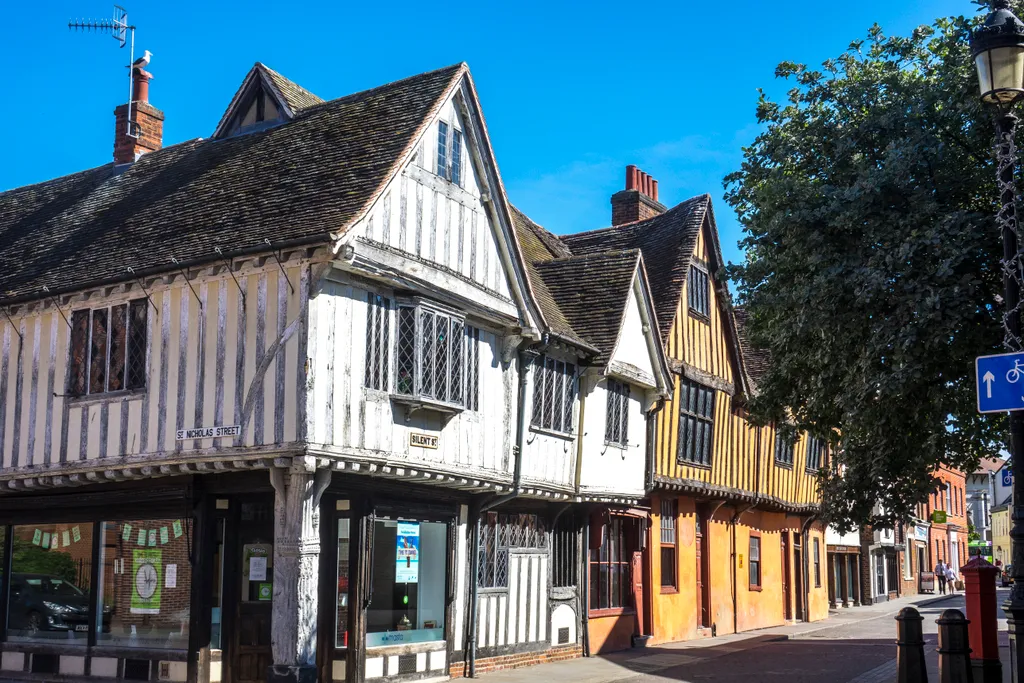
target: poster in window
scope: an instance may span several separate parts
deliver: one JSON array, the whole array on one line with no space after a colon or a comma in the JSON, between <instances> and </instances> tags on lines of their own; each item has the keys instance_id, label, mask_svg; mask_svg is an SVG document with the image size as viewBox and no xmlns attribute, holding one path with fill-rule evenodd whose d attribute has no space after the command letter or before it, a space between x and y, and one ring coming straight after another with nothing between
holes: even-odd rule
<instances>
[{"instance_id":1,"label":"poster in window","mask_svg":"<svg viewBox=\"0 0 1024 683\"><path fill-rule=\"evenodd\" d=\"M162 549L134 549L133 554L133 577L130 610L131 614L160 614L162 578L163 569L162 560Z\"/></svg>"},{"instance_id":2,"label":"poster in window","mask_svg":"<svg viewBox=\"0 0 1024 683\"><path fill-rule=\"evenodd\" d=\"M420 533L419 523L405 522L398 522L397 526L396 547L396 568L395 583L418 583L418 577Z\"/></svg>"},{"instance_id":3,"label":"poster in window","mask_svg":"<svg viewBox=\"0 0 1024 683\"><path fill-rule=\"evenodd\" d=\"M267 581L268 569L272 568L273 545L269 544L254 543L256 544L244 544L243 549L243 575L247 581Z\"/></svg>"}]
</instances>

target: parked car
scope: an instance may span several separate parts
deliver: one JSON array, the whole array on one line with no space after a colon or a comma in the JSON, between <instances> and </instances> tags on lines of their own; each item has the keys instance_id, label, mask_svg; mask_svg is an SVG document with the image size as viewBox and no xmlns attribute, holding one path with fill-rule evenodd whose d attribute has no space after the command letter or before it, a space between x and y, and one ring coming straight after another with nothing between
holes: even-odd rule
<instances>
[{"instance_id":1,"label":"parked car","mask_svg":"<svg viewBox=\"0 0 1024 683\"><path fill-rule=\"evenodd\" d=\"M60 577L43 574L16 573L12 575L10 591L9 626L12 630L22 631L25 635L35 635L41 631L70 631L83 632L88 631L89 596L78 587Z\"/></svg>"},{"instance_id":2,"label":"parked car","mask_svg":"<svg viewBox=\"0 0 1024 683\"><path fill-rule=\"evenodd\" d=\"M1002 587L1006 587L1010 586L1013 582L1012 573L1011 575L1012 569L1010 565L1005 565L1001 568L1000 577L1000 583Z\"/></svg>"}]
</instances>

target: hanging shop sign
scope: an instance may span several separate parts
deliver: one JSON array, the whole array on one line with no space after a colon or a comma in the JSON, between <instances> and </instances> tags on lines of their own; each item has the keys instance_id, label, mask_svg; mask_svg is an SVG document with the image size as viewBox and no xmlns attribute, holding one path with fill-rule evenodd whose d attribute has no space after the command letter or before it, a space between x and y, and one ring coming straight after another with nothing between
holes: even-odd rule
<instances>
[{"instance_id":1,"label":"hanging shop sign","mask_svg":"<svg viewBox=\"0 0 1024 683\"><path fill-rule=\"evenodd\" d=\"M397 522L396 549L396 568L395 583L418 583L419 550L420 544L420 523L408 522Z\"/></svg>"},{"instance_id":2,"label":"hanging shop sign","mask_svg":"<svg viewBox=\"0 0 1024 683\"><path fill-rule=\"evenodd\" d=\"M185 440L212 438L233 437L241 435L241 425L227 426L200 427L189 429L181 429L176 431L176 439L180 441Z\"/></svg>"},{"instance_id":3,"label":"hanging shop sign","mask_svg":"<svg viewBox=\"0 0 1024 683\"><path fill-rule=\"evenodd\" d=\"M947 523L947 511L937 510L932 512L932 522L935 523L943 524Z\"/></svg>"},{"instance_id":4,"label":"hanging shop sign","mask_svg":"<svg viewBox=\"0 0 1024 683\"><path fill-rule=\"evenodd\" d=\"M412 432L414 433L410 433L410 446L432 449L438 449L439 443L439 436Z\"/></svg>"},{"instance_id":5,"label":"hanging shop sign","mask_svg":"<svg viewBox=\"0 0 1024 683\"><path fill-rule=\"evenodd\" d=\"M160 614L163 567L162 562L162 549L133 549L133 577L130 614Z\"/></svg>"},{"instance_id":6,"label":"hanging shop sign","mask_svg":"<svg viewBox=\"0 0 1024 683\"><path fill-rule=\"evenodd\" d=\"M915 524L915 536L916 540L927 541L928 537L929 528L927 524Z\"/></svg>"}]
</instances>

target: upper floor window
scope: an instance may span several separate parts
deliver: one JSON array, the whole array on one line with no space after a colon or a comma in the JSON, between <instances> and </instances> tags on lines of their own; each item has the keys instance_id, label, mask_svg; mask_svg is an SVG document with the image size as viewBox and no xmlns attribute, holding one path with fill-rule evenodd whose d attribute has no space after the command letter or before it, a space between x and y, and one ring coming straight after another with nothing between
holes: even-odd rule
<instances>
[{"instance_id":1,"label":"upper floor window","mask_svg":"<svg viewBox=\"0 0 1024 683\"><path fill-rule=\"evenodd\" d=\"M777 433L776 432L775 443L775 462L780 465L792 467L794 460L794 442Z\"/></svg>"},{"instance_id":2,"label":"upper floor window","mask_svg":"<svg viewBox=\"0 0 1024 683\"><path fill-rule=\"evenodd\" d=\"M68 382L68 393L74 397L145 388L146 382L147 330L148 300L140 299L123 304L88 310L75 311L72 316L70 372Z\"/></svg>"},{"instance_id":3,"label":"upper floor window","mask_svg":"<svg viewBox=\"0 0 1024 683\"><path fill-rule=\"evenodd\" d=\"M368 388L384 391L388 391L389 385L390 314L391 304L389 299L372 292L367 295L368 304L367 309L366 340L366 358L364 384Z\"/></svg>"},{"instance_id":4,"label":"upper floor window","mask_svg":"<svg viewBox=\"0 0 1024 683\"><path fill-rule=\"evenodd\" d=\"M708 271L695 260L690 266L687 278L688 304L690 311L704 317L710 317L710 280Z\"/></svg>"},{"instance_id":5,"label":"upper floor window","mask_svg":"<svg viewBox=\"0 0 1024 683\"><path fill-rule=\"evenodd\" d=\"M715 398L715 390L684 378L680 382L680 416L677 461L681 463L686 462L710 466L711 462L714 420Z\"/></svg>"},{"instance_id":6,"label":"upper floor window","mask_svg":"<svg viewBox=\"0 0 1024 683\"><path fill-rule=\"evenodd\" d=\"M613 379L609 379L607 385L606 429L605 442L625 447L628 443L628 420L630 389L628 385Z\"/></svg>"},{"instance_id":7,"label":"upper floor window","mask_svg":"<svg viewBox=\"0 0 1024 683\"><path fill-rule=\"evenodd\" d=\"M534 362L533 405L531 422L532 426L568 434L573 431L573 406L575 398L575 364L540 355Z\"/></svg>"},{"instance_id":8,"label":"upper floor window","mask_svg":"<svg viewBox=\"0 0 1024 683\"><path fill-rule=\"evenodd\" d=\"M396 393L457 406L464 406L465 350L464 321L459 315L418 302L418 304L398 304L397 311Z\"/></svg>"},{"instance_id":9,"label":"upper floor window","mask_svg":"<svg viewBox=\"0 0 1024 683\"><path fill-rule=\"evenodd\" d=\"M827 447L824 440L816 437L808 437L807 444L806 471L815 473L826 464L826 459Z\"/></svg>"},{"instance_id":10,"label":"upper floor window","mask_svg":"<svg viewBox=\"0 0 1024 683\"><path fill-rule=\"evenodd\" d=\"M437 144L437 175L445 178L457 185L461 185L461 171L462 165L461 161L463 141L462 132L445 122L441 120L438 125Z\"/></svg>"}]
</instances>

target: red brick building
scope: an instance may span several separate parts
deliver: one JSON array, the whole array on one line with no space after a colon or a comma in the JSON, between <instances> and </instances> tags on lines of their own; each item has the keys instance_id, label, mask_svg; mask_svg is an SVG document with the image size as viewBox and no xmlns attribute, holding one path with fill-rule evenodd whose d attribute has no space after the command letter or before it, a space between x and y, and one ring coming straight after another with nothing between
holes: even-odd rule
<instances>
[{"instance_id":1,"label":"red brick building","mask_svg":"<svg viewBox=\"0 0 1024 683\"><path fill-rule=\"evenodd\" d=\"M940 485L930 496L925 506L927 518L931 523L928 543L929 564L932 569L940 559L952 565L956 572L968 561L968 529L966 513L966 478L964 473L941 465L934 474Z\"/></svg>"}]
</instances>

